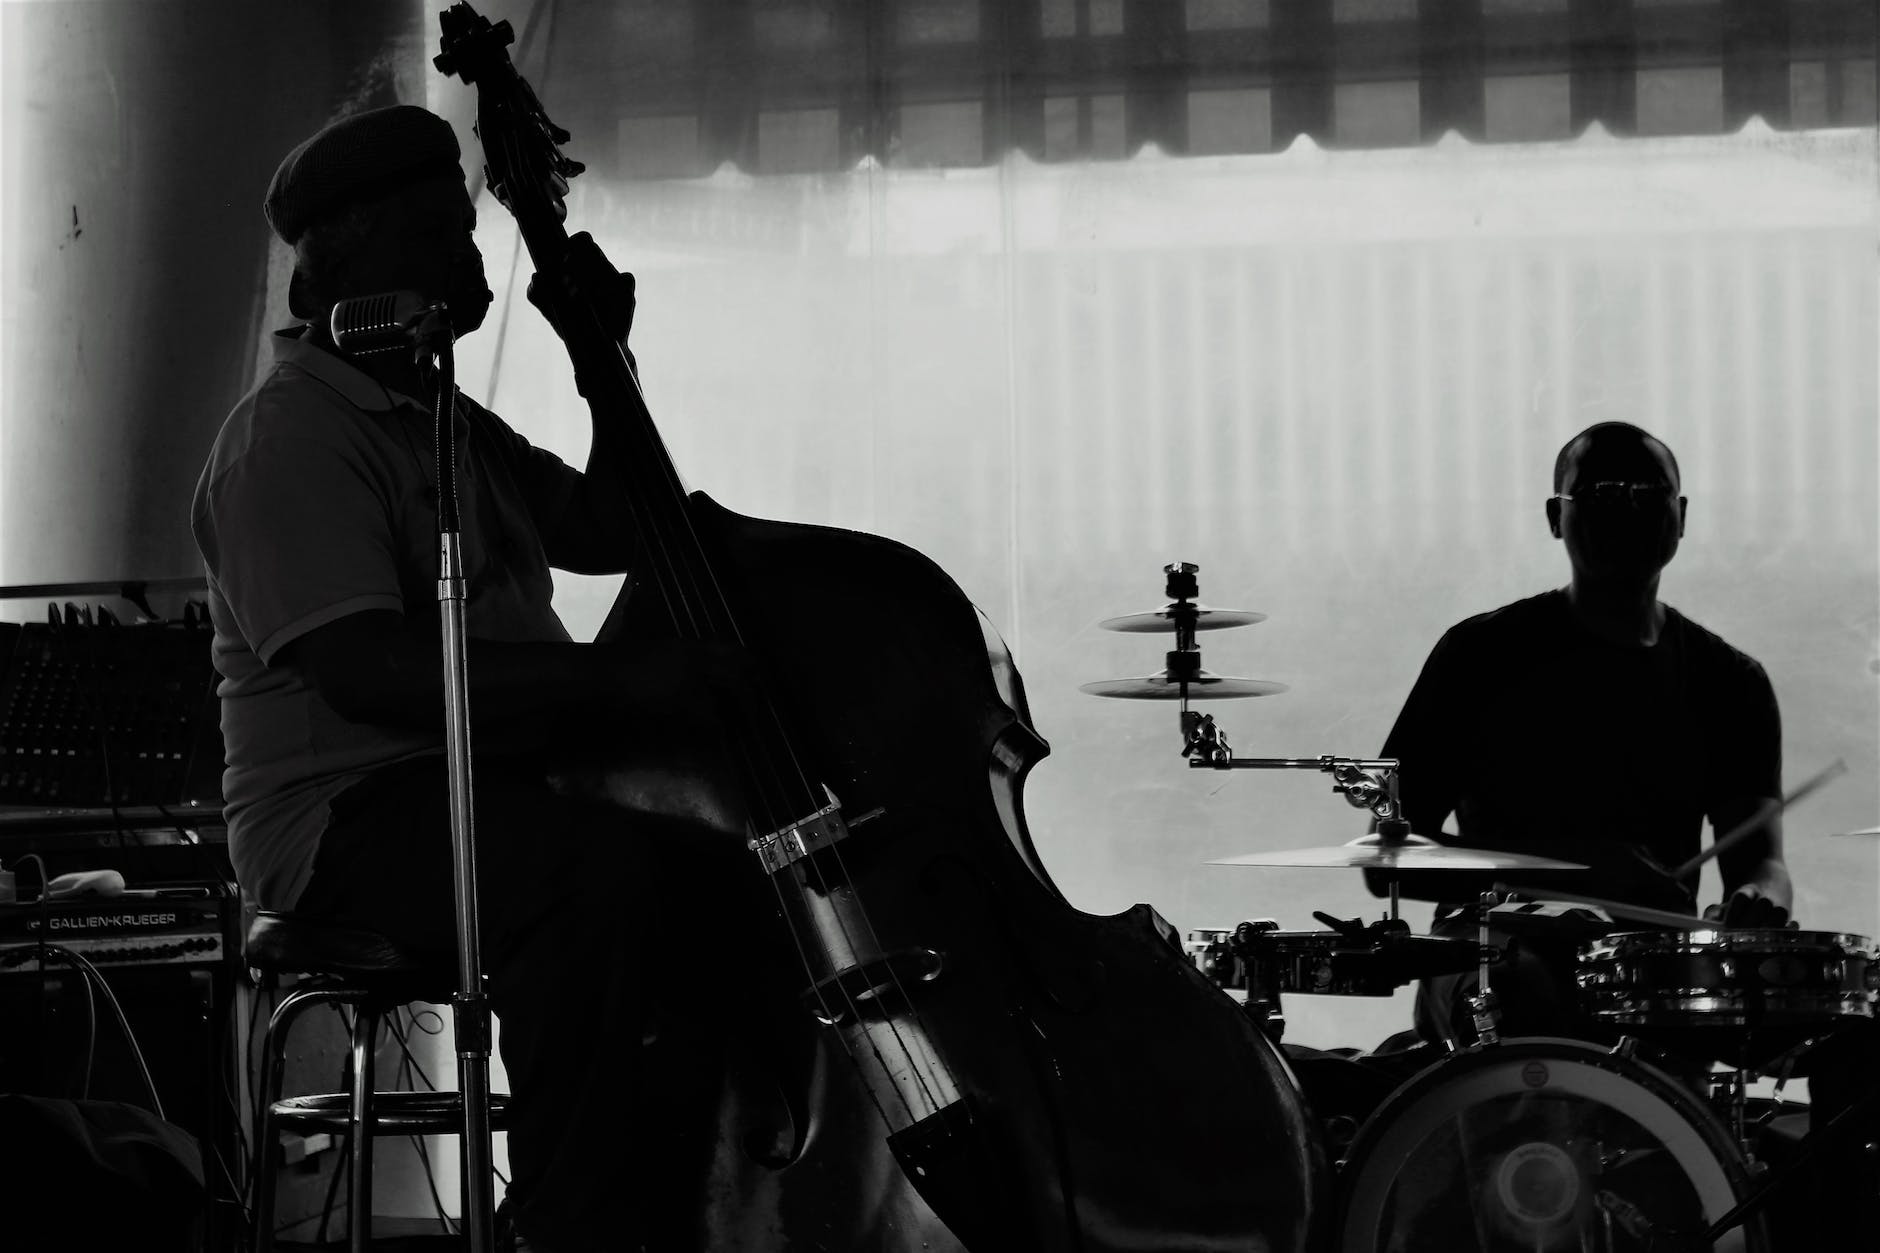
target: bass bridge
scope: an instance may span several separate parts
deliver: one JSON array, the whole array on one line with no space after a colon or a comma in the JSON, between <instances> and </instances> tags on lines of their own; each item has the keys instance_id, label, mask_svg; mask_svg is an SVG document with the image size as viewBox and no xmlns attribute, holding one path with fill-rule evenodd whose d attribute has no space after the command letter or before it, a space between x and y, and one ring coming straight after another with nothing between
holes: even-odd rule
<instances>
[{"instance_id":1,"label":"bass bridge","mask_svg":"<svg viewBox=\"0 0 1880 1253\"><path fill-rule=\"evenodd\" d=\"M825 788L828 803L807 816L751 841L749 846L757 855L767 874L774 875L802 860L847 838L853 829L881 815L885 811L878 807L856 817L852 822L843 817L840 801Z\"/></svg>"}]
</instances>

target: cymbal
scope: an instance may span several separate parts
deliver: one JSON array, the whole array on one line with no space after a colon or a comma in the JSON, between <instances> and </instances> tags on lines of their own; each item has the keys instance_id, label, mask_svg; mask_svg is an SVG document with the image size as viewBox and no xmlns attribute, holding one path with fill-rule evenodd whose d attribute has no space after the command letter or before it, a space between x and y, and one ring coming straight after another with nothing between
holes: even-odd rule
<instances>
[{"instance_id":1,"label":"cymbal","mask_svg":"<svg viewBox=\"0 0 1880 1253\"><path fill-rule=\"evenodd\" d=\"M1587 868L1584 864L1498 850L1454 847L1415 835L1387 842L1375 832L1339 846L1271 851L1209 861L1211 865L1302 867L1342 867L1375 869L1485 871L1504 869L1541 870L1578 870Z\"/></svg>"},{"instance_id":2,"label":"cymbal","mask_svg":"<svg viewBox=\"0 0 1880 1253\"><path fill-rule=\"evenodd\" d=\"M1833 833L1835 837L1880 836L1880 827L1871 827L1863 829Z\"/></svg>"},{"instance_id":3,"label":"cymbal","mask_svg":"<svg viewBox=\"0 0 1880 1253\"><path fill-rule=\"evenodd\" d=\"M1177 630L1177 613L1186 612L1194 615L1194 629L1198 631L1231 628L1254 624L1265 620L1267 615L1260 612L1216 608L1198 604L1174 601L1156 610L1108 618L1099 622L1099 628L1112 631L1138 633L1165 633Z\"/></svg>"},{"instance_id":4,"label":"cymbal","mask_svg":"<svg viewBox=\"0 0 1880 1253\"><path fill-rule=\"evenodd\" d=\"M1196 700L1252 697L1278 694L1289 690L1289 686L1281 682L1216 675L1204 670L1199 670L1185 679L1187 699ZM1183 681L1171 678L1168 670L1147 676L1096 681L1080 685L1079 691L1096 696L1131 699L1177 700L1183 696Z\"/></svg>"}]
</instances>

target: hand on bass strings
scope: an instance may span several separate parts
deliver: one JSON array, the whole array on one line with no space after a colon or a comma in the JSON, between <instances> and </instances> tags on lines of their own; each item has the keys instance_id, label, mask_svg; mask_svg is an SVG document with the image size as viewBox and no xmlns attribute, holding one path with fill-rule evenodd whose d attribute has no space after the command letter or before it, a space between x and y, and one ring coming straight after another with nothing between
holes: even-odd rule
<instances>
[{"instance_id":1,"label":"hand on bass strings","mask_svg":"<svg viewBox=\"0 0 1880 1253\"><path fill-rule=\"evenodd\" d=\"M1707 920L1719 922L1725 927L1752 929L1794 929L1798 926L1784 906L1769 898L1757 884L1748 883L1739 886L1723 900L1704 909L1703 916Z\"/></svg>"},{"instance_id":2,"label":"hand on bass strings","mask_svg":"<svg viewBox=\"0 0 1880 1253\"><path fill-rule=\"evenodd\" d=\"M584 308L596 310L610 339L625 349L636 309L635 282L633 274L618 272L588 232L580 232L569 237L569 245L555 270L533 274L526 291L527 298L566 342L571 318Z\"/></svg>"}]
</instances>

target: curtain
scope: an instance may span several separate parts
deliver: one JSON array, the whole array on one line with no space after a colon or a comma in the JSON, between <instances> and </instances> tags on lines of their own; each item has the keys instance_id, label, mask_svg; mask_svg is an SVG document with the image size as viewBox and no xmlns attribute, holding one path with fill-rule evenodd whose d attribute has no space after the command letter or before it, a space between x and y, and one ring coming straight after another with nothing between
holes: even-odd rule
<instances>
[{"instance_id":1,"label":"curtain","mask_svg":"<svg viewBox=\"0 0 1880 1253\"><path fill-rule=\"evenodd\" d=\"M1733 131L1753 115L1776 129L1870 124L1874 114L1874 7L1863 0L1104 0L543 0L505 5L565 100L563 124L591 138L588 160L608 176L701 175L727 162L752 173L847 169L868 156L889 165L987 165L1016 150L1039 162L1122 158L1149 146L1173 155L1282 150L1304 135L1321 147L1415 146L1452 131L1477 142L1571 137L1594 124L1621 135Z\"/></svg>"},{"instance_id":2,"label":"curtain","mask_svg":"<svg viewBox=\"0 0 1880 1253\"><path fill-rule=\"evenodd\" d=\"M1692 525L1662 590L1667 600L1765 662L1783 705L1791 783L1840 756L1851 772L1789 820L1801 925L1871 933L1880 925L1875 842L1826 838L1880 820L1875 670L1877 619L1874 129L1777 130L1757 119L1726 135L1614 137L1599 126L1565 141L1329 149L1302 138L1280 152L1043 161L1015 148L992 162L906 167L864 156L850 167L771 174L724 164L698 177L631 178L597 169L575 181L569 215L640 281L635 344L652 408L686 480L740 513L861 528L909 542L948 570L1014 646L1050 756L1030 781L1028 811L1043 856L1074 903L1103 912L1146 899L1184 929L1265 916L1312 928L1311 909L1372 916L1382 907L1343 872L1209 868L1207 858L1348 840L1364 823L1314 775L1189 772L1172 706L1088 698L1078 683L1160 670L1166 639L1099 632L1098 619L1160 604L1163 563L1198 561L1204 601L1271 614L1263 625L1201 637L1208 669L1290 683L1287 695L1211 707L1239 752L1291 756L1375 753L1431 644L1455 620L1566 582L1567 562L1541 516L1556 449L1593 421L1632 420L1666 438L1683 465ZM557 342L521 297L530 268L501 209L484 203L479 234L499 301L486 327L460 347L460 378L531 437L580 464L589 424ZM1408 1020L1401 1004L1300 1006L1299 1040L1368 1045ZM564 578L557 603L579 638L597 627L618 582ZM543 102L567 120L551 69ZM1537 804L1557 784L1535 763Z\"/></svg>"}]
</instances>

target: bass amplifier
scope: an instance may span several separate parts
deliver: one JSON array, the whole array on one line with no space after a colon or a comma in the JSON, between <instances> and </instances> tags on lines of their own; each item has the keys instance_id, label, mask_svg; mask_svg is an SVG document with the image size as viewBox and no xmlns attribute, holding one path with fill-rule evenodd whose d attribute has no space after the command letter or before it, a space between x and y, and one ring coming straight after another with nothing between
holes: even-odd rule
<instances>
[{"instance_id":1,"label":"bass amplifier","mask_svg":"<svg viewBox=\"0 0 1880 1253\"><path fill-rule=\"evenodd\" d=\"M98 967L152 966L219 967L233 963L238 950L233 932L238 912L232 892L221 883L149 887L106 898L86 897L40 903L0 904L0 975L40 971L41 941L78 953ZM46 962L53 970L69 970L71 963L52 953Z\"/></svg>"}]
</instances>

